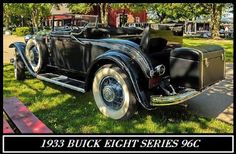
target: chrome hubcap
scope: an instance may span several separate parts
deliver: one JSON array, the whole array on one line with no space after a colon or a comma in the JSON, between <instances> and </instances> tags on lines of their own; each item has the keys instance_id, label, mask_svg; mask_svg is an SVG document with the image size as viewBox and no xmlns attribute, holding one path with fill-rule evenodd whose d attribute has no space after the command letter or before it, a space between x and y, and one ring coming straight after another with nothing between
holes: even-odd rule
<instances>
[{"instance_id":1,"label":"chrome hubcap","mask_svg":"<svg viewBox=\"0 0 236 154\"><path fill-rule=\"evenodd\" d=\"M115 93L112 87L110 86L105 86L102 92L104 99L108 102L110 102L114 101L115 95Z\"/></svg>"},{"instance_id":2,"label":"chrome hubcap","mask_svg":"<svg viewBox=\"0 0 236 154\"><path fill-rule=\"evenodd\" d=\"M119 110L122 106L124 101L123 90L121 84L114 78L110 76L106 77L100 82L100 94L105 104L110 108L114 110Z\"/></svg>"}]
</instances>

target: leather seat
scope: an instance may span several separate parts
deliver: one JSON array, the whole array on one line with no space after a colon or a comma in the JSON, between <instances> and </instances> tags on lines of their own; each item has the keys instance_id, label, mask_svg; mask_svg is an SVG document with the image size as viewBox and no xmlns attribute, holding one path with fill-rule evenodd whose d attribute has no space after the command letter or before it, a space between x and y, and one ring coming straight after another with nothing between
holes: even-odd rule
<instances>
[{"instance_id":1,"label":"leather seat","mask_svg":"<svg viewBox=\"0 0 236 154\"><path fill-rule=\"evenodd\" d=\"M108 37L109 31L107 29L103 28L87 28L84 33L84 37L90 39L98 39Z\"/></svg>"},{"instance_id":2,"label":"leather seat","mask_svg":"<svg viewBox=\"0 0 236 154\"><path fill-rule=\"evenodd\" d=\"M144 53L148 53L159 52L163 50L166 46L167 44L167 40L163 38L157 36L157 34L155 37L155 30L150 28L151 27L146 27L144 31L143 32L142 38L141 39L140 46Z\"/></svg>"}]
</instances>

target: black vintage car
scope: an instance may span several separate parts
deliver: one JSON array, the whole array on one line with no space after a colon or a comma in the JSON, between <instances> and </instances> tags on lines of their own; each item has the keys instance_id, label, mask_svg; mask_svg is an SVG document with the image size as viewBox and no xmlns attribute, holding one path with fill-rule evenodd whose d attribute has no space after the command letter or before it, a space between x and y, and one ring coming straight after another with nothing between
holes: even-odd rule
<instances>
[{"instance_id":1,"label":"black vintage car","mask_svg":"<svg viewBox=\"0 0 236 154\"><path fill-rule=\"evenodd\" d=\"M15 76L17 80L25 80L25 69L36 78L84 93L92 89L96 104L100 111L105 115L114 119L127 119L134 113L137 106L139 104L149 111L157 108L157 107L181 103L199 94L205 89L211 85L224 79L225 75L224 56L224 49L219 46L202 46L191 48L181 47L182 41L182 32L167 27L155 30L147 26L142 33L135 31L129 31L129 29L99 27L94 24L89 24L81 28L77 26L53 27L49 35L45 37L35 37L31 39L27 43L21 42L16 42L10 45L11 48L15 48L15 57L12 61L15 67Z\"/></svg>"}]
</instances>

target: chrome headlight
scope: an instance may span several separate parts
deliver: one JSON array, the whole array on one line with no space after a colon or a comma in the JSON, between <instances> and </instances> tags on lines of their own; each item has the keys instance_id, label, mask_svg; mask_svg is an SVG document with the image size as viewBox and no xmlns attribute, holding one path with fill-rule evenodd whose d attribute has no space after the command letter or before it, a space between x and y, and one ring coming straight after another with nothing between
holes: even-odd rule
<instances>
[{"instance_id":1,"label":"chrome headlight","mask_svg":"<svg viewBox=\"0 0 236 154\"><path fill-rule=\"evenodd\" d=\"M27 35L23 38L25 39L25 43L27 43L30 38L31 40L32 36L33 35Z\"/></svg>"}]
</instances>

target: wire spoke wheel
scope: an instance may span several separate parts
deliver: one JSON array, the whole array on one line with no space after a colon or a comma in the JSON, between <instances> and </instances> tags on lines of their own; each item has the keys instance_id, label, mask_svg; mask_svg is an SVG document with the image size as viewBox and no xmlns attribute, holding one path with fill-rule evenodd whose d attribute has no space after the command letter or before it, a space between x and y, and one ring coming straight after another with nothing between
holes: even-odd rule
<instances>
[{"instance_id":1,"label":"wire spoke wheel","mask_svg":"<svg viewBox=\"0 0 236 154\"><path fill-rule=\"evenodd\" d=\"M32 68L35 73L38 73L42 71L44 67L47 63L47 56L48 58L47 50L47 46L43 43L34 39L30 39L27 43L25 49L26 56L28 61Z\"/></svg>"},{"instance_id":2,"label":"wire spoke wheel","mask_svg":"<svg viewBox=\"0 0 236 154\"><path fill-rule=\"evenodd\" d=\"M104 65L96 72L93 83L93 93L96 104L99 109L104 115L113 119L127 119L131 117L135 111L136 109L136 99L132 89L132 85L126 74L123 70L116 66L110 65Z\"/></svg>"},{"instance_id":3,"label":"wire spoke wheel","mask_svg":"<svg viewBox=\"0 0 236 154\"><path fill-rule=\"evenodd\" d=\"M106 76L100 83L100 94L103 99L104 103L109 107L114 110L118 110L122 107L124 98L123 94L123 90L122 87L118 81L114 78L110 76Z\"/></svg>"}]
</instances>

